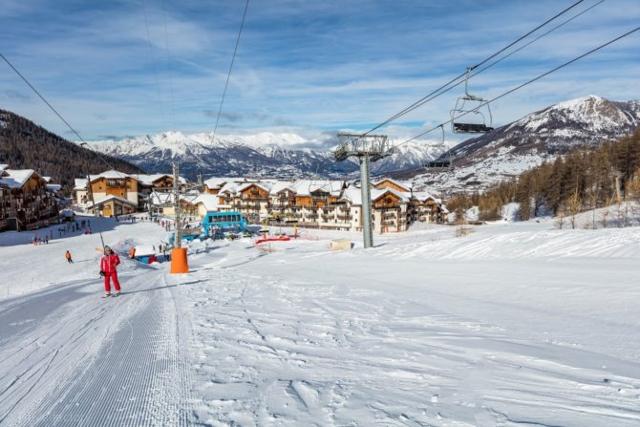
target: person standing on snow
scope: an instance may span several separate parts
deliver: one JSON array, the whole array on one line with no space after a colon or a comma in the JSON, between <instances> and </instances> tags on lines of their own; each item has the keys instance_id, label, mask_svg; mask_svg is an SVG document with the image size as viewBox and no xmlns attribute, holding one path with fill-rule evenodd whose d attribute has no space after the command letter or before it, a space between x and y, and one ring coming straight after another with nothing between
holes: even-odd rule
<instances>
[{"instance_id":1,"label":"person standing on snow","mask_svg":"<svg viewBox=\"0 0 640 427\"><path fill-rule=\"evenodd\" d=\"M120 260L118 256L109 246L105 246L103 256L100 263L100 275L104 277L105 298L111 296L111 283L112 281L115 289L113 296L119 296L121 289L117 274L117 267L120 263Z\"/></svg>"},{"instance_id":2,"label":"person standing on snow","mask_svg":"<svg viewBox=\"0 0 640 427\"><path fill-rule=\"evenodd\" d=\"M65 259L66 259L68 263L73 263L72 256L69 250L68 249L65 253Z\"/></svg>"}]
</instances>

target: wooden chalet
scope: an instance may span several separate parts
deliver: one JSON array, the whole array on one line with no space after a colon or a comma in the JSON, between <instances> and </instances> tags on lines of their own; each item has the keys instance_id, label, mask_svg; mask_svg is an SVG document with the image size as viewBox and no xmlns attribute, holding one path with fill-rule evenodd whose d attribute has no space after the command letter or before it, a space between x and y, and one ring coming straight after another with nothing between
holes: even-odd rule
<instances>
[{"instance_id":1,"label":"wooden chalet","mask_svg":"<svg viewBox=\"0 0 640 427\"><path fill-rule=\"evenodd\" d=\"M114 170L110 170L98 175L91 175L89 185L88 203L92 202L97 205L98 201L102 201L110 196L114 196L120 199L127 200L137 211L139 204L139 189L138 180L133 176Z\"/></svg>"},{"instance_id":2,"label":"wooden chalet","mask_svg":"<svg viewBox=\"0 0 640 427\"><path fill-rule=\"evenodd\" d=\"M392 189L379 190L377 195L372 194L372 204L374 227L375 230L381 233L406 231L408 227L407 211L409 199L407 195Z\"/></svg>"},{"instance_id":3,"label":"wooden chalet","mask_svg":"<svg viewBox=\"0 0 640 427\"><path fill-rule=\"evenodd\" d=\"M104 197L95 198L95 203L88 208L97 215L105 217L112 217L131 214L137 212L137 203L134 203L127 199L113 195L108 195Z\"/></svg>"},{"instance_id":4,"label":"wooden chalet","mask_svg":"<svg viewBox=\"0 0 640 427\"><path fill-rule=\"evenodd\" d=\"M0 209L0 229L13 229L18 231L36 229L53 223L57 223L59 218L59 208L57 199L53 193L47 189L47 181L32 169L12 170L5 166L0 171L0 194L2 198Z\"/></svg>"},{"instance_id":5,"label":"wooden chalet","mask_svg":"<svg viewBox=\"0 0 640 427\"><path fill-rule=\"evenodd\" d=\"M248 183L239 187L237 192L238 196L234 201L234 207L246 217L249 221L257 223L267 218L269 214L270 188L264 184L260 183Z\"/></svg>"},{"instance_id":6,"label":"wooden chalet","mask_svg":"<svg viewBox=\"0 0 640 427\"><path fill-rule=\"evenodd\" d=\"M410 202L410 221L413 222L440 223L444 223L448 212L439 199L426 192L413 192Z\"/></svg>"}]
</instances>

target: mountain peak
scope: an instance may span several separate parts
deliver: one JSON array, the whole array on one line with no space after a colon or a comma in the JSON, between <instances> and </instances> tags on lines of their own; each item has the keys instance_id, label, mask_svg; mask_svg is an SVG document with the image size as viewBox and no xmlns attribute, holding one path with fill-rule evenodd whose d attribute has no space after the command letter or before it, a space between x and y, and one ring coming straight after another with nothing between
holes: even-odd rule
<instances>
[{"instance_id":1,"label":"mountain peak","mask_svg":"<svg viewBox=\"0 0 640 427\"><path fill-rule=\"evenodd\" d=\"M614 101L595 95L582 97L561 102L527 115L516 121L498 128L487 134L464 141L451 149L456 169L449 173L437 175L430 174L418 180L450 191L454 189L479 190L498 181L511 178L532 167L553 159L559 155L578 148L595 147L605 142L616 140L631 133L640 126L640 103L633 101L624 102Z\"/></svg>"}]
</instances>

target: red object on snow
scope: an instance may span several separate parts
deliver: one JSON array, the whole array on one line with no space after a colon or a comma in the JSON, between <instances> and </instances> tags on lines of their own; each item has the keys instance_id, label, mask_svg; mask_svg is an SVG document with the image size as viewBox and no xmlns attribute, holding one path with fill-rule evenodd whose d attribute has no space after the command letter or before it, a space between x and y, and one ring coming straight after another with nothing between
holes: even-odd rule
<instances>
[{"instance_id":1,"label":"red object on snow","mask_svg":"<svg viewBox=\"0 0 640 427\"><path fill-rule=\"evenodd\" d=\"M109 255L104 255L101 259L100 267L102 272L104 272L104 288L106 293L110 293L111 289L111 282L113 282L114 287L117 293L121 290L117 274L117 270L116 266L120 264L120 260L117 254L112 253Z\"/></svg>"},{"instance_id":2,"label":"red object on snow","mask_svg":"<svg viewBox=\"0 0 640 427\"><path fill-rule=\"evenodd\" d=\"M255 241L256 245L263 243L271 242L286 241L290 241L291 239L289 236L285 235L282 235L278 236L267 236L260 238Z\"/></svg>"}]
</instances>

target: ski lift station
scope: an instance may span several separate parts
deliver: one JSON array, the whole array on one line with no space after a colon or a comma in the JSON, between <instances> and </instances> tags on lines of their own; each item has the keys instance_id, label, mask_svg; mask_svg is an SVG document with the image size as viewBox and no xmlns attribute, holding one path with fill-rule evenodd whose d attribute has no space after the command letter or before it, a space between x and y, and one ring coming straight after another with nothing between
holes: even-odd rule
<instances>
[{"instance_id":1,"label":"ski lift station","mask_svg":"<svg viewBox=\"0 0 640 427\"><path fill-rule=\"evenodd\" d=\"M204 235L211 236L217 231L225 232L229 231L236 232L244 232L247 228L247 220L239 211L211 211L202 217L202 231Z\"/></svg>"}]
</instances>

